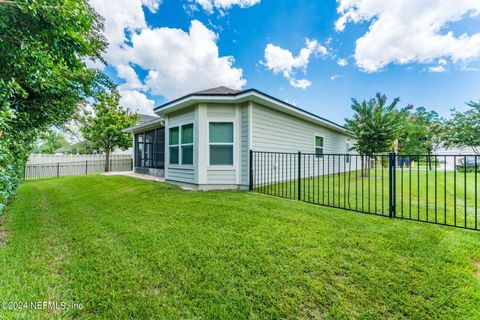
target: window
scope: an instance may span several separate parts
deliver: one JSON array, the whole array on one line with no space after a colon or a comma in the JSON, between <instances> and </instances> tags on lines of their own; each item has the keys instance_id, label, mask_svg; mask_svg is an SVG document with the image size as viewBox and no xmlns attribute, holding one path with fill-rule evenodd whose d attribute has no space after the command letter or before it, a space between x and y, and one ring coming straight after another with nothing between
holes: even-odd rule
<instances>
[{"instance_id":1,"label":"window","mask_svg":"<svg viewBox=\"0 0 480 320\"><path fill-rule=\"evenodd\" d=\"M184 125L180 127L174 127L169 129L169 138L170 164L183 165L193 165L193 140L194 142L193 133L193 123Z\"/></svg>"},{"instance_id":2,"label":"window","mask_svg":"<svg viewBox=\"0 0 480 320\"><path fill-rule=\"evenodd\" d=\"M172 164L179 164L179 127L169 128L169 148L170 156L169 163Z\"/></svg>"},{"instance_id":3,"label":"window","mask_svg":"<svg viewBox=\"0 0 480 320\"><path fill-rule=\"evenodd\" d=\"M233 147L234 139L233 122L209 122L209 145L210 165L233 165Z\"/></svg>"},{"instance_id":4,"label":"window","mask_svg":"<svg viewBox=\"0 0 480 320\"><path fill-rule=\"evenodd\" d=\"M187 165L193 165L193 124L186 124L188 125L183 125L181 128L181 150L182 158L181 163Z\"/></svg>"},{"instance_id":5,"label":"window","mask_svg":"<svg viewBox=\"0 0 480 320\"><path fill-rule=\"evenodd\" d=\"M323 158L324 150L324 138L319 136L315 136L315 153L317 158Z\"/></svg>"}]
</instances>

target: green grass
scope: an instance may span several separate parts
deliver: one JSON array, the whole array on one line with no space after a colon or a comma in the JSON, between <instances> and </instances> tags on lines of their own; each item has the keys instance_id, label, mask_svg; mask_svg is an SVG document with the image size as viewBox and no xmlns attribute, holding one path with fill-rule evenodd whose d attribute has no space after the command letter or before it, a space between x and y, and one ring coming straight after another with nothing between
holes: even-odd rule
<instances>
[{"instance_id":1,"label":"green grass","mask_svg":"<svg viewBox=\"0 0 480 320\"><path fill-rule=\"evenodd\" d=\"M405 168L396 170L396 192L397 216L412 219L466 227L480 230L480 211L478 207L480 198L480 174L438 170L412 169ZM301 199L305 201L384 215L389 215L388 203L389 189L389 175L388 168L371 168L369 177L362 177L361 172L357 171L326 175L316 175L312 170L310 178L306 178L301 181L302 194ZM259 185L256 189L260 192L293 199L297 199L297 180L273 184ZM270 179L275 180L274 174Z\"/></svg>"},{"instance_id":2,"label":"green grass","mask_svg":"<svg viewBox=\"0 0 480 320\"><path fill-rule=\"evenodd\" d=\"M84 176L23 183L18 192L18 197L9 207L0 234L7 235L0 247L0 302L15 301L45 301L82 303L83 309L51 310L0 310L0 318L41 318L122 319L126 318L203 319L241 319L246 318L269 319L477 319L480 312L480 232L471 231L401 220L371 216L248 192L187 192L171 186L123 177Z\"/></svg>"}]
</instances>

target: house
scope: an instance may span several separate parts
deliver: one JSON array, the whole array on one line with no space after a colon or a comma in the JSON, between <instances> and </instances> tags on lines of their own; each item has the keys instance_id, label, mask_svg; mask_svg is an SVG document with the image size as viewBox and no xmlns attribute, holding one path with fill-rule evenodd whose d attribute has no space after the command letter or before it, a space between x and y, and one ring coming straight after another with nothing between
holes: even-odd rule
<instances>
[{"instance_id":1,"label":"house","mask_svg":"<svg viewBox=\"0 0 480 320\"><path fill-rule=\"evenodd\" d=\"M466 160L471 162L472 156L474 160L476 154L473 149L468 147L462 148L455 148L457 147L450 148L444 147L446 146L441 145L433 152L436 156L437 161L438 161L442 169L444 165L447 170L454 170L458 165L462 165ZM480 147L475 148L480 150Z\"/></svg>"},{"instance_id":2,"label":"house","mask_svg":"<svg viewBox=\"0 0 480 320\"><path fill-rule=\"evenodd\" d=\"M166 181L185 187L202 190L215 189L247 189L249 184L249 150L260 151L317 153L320 159L322 153L348 153L349 146L353 145L345 128L335 123L254 89L240 91L224 87L219 87L189 94L169 102L154 109L155 113L161 117L125 130L134 133L134 172L164 177Z\"/></svg>"}]
</instances>

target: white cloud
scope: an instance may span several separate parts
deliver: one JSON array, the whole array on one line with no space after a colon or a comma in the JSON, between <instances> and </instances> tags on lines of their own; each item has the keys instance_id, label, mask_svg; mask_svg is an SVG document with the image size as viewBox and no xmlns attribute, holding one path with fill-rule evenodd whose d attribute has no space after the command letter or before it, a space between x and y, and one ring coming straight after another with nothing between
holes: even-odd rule
<instances>
[{"instance_id":1,"label":"white cloud","mask_svg":"<svg viewBox=\"0 0 480 320\"><path fill-rule=\"evenodd\" d=\"M438 64L435 66L431 66L426 69L430 72L439 73L445 72L446 70L445 66L447 65L447 61L444 59L439 59Z\"/></svg>"},{"instance_id":2,"label":"white cloud","mask_svg":"<svg viewBox=\"0 0 480 320\"><path fill-rule=\"evenodd\" d=\"M154 105L154 101L146 97L146 95L136 90L123 90L119 87L119 92L121 96L119 104L123 107L127 108L136 113L150 115L154 115L153 109Z\"/></svg>"},{"instance_id":3,"label":"white cloud","mask_svg":"<svg viewBox=\"0 0 480 320\"><path fill-rule=\"evenodd\" d=\"M284 77L288 79L291 85L295 87L304 89L311 85L310 81L306 79L296 79L294 75L297 69L305 73L306 73L309 61L311 55L318 56L327 55L327 48L319 44L317 40L312 40L306 39L305 47L301 49L298 55L294 56L291 51L274 45L270 43L266 46L264 55L265 61L260 61L260 63L264 65L275 74L281 73Z\"/></svg>"},{"instance_id":4,"label":"white cloud","mask_svg":"<svg viewBox=\"0 0 480 320\"><path fill-rule=\"evenodd\" d=\"M342 67L344 67L348 65L348 61L346 59L342 58L341 58L337 60L337 64Z\"/></svg>"},{"instance_id":5,"label":"white cloud","mask_svg":"<svg viewBox=\"0 0 480 320\"><path fill-rule=\"evenodd\" d=\"M338 78L342 78L344 76L336 74L334 76L333 74L330 78L330 80L333 80L331 81L338 79Z\"/></svg>"},{"instance_id":6,"label":"white cloud","mask_svg":"<svg viewBox=\"0 0 480 320\"><path fill-rule=\"evenodd\" d=\"M466 67L461 70L475 72L480 72L480 68L474 67Z\"/></svg>"},{"instance_id":7,"label":"white cloud","mask_svg":"<svg viewBox=\"0 0 480 320\"><path fill-rule=\"evenodd\" d=\"M147 7L150 11L150 12L154 13L156 12L163 1L164 0L141 0L142 4Z\"/></svg>"},{"instance_id":8,"label":"white cloud","mask_svg":"<svg viewBox=\"0 0 480 320\"><path fill-rule=\"evenodd\" d=\"M290 85L293 87L298 88L305 89L311 85L311 81L310 81L306 79L297 79L291 78L289 81Z\"/></svg>"},{"instance_id":9,"label":"white cloud","mask_svg":"<svg viewBox=\"0 0 480 320\"><path fill-rule=\"evenodd\" d=\"M203 9L209 13L213 13L215 8L223 12L227 10L236 5L242 8L246 8L257 4L261 2L261 0L190 0L188 1L198 5ZM195 10L196 6L189 6L189 8Z\"/></svg>"},{"instance_id":10,"label":"white cloud","mask_svg":"<svg viewBox=\"0 0 480 320\"><path fill-rule=\"evenodd\" d=\"M121 85L123 88L128 89L143 89L144 87L141 82L137 74L134 69L129 65L120 64L115 67L117 72L118 76L126 81L125 83Z\"/></svg>"},{"instance_id":11,"label":"white cloud","mask_svg":"<svg viewBox=\"0 0 480 320\"><path fill-rule=\"evenodd\" d=\"M441 73L446 71L445 67L440 65L436 66L434 66L428 67L428 71L435 73Z\"/></svg>"},{"instance_id":12,"label":"white cloud","mask_svg":"<svg viewBox=\"0 0 480 320\"><path fill-rule=\"evenodd\" d=\"M337 10L340 16L335 25L337 31L343 31L348 23L355 23L370 22L369 30L356 41L355 60L359 68L367 72L375 72L380 70L391 63L404 64L416 62L421 63L430 63L439 58L449 58L455 63L465 63L473 59L480 58L480 33L470 35L464 34L456 36L452 31L448 31L449 23L459 21L468 16L477 18L480 13L480 0L405 0L401 1L369 0L337 0L339 4Z\"/></svg>"},{"instance_id":13,"label":"white cloud","mask_svg":"<svg viewBox=\"0 0 480 320\"><path fill-rule=\"evenodd\" d=\"M146 106L150 105L142 91L146 93L163 96L171 99L190 92L216 86L223 85L238 89L246 84L242 69L234 68L234 58L230 56L220 56L217 44L217 35L197 20L192 21L189 31L171 28L150 28L145 20L144 7L154 12L159 8L162 0L117 0L113 6L110 0L89 0L92 5L105 19L105 35L109 43L108 49L104 57L109 64L115 67L118 76L126 82L119 87L128 95L124 100L130 103L133 96L142 99L141 105ZM140 68L147 71L146 79L139 78L136 68ZM229 7L226 3L220 1L218 6Z\"/></svg>"},{"instance_id":14,"label":"white cloud","mask_svg":"<svg viewBox=\"0 0 480 320\"><path fill-rule=\"evenodd\" d=\"M104 58L112 65L125 64L127 59L123 50L123 47L127 46L128 36L133 32L147 27L147 26L141 0L116 0L114 4L110 1L106 0L90 0L89 2L98 13L103 16L105 20L104 25L104 34L109 44ZM156 7L154 3L161 3L157 0L148 0L148 6L150 10Z\"/></svg>"},{"instance_id":15,"label":"white cloud","mask_svg":"<svg viewBox=\"0 0 480 320\"><path fill-rule=\"evenodd\" d=\"M145 84L153 94L166 96L168 98L175 98L181 95L210 87L222 85L237 89L241 88L246 84L242 69L233 67L234 58L230 56L219 56L218 46L216 45L217 35L197 20L193 20L188 33L180 29L165 28L145 29L138 33L133 35L131 40L132 46L126 49L131 62L145 70L149 70L145 80Z\"/></svg>"}]
</instances>

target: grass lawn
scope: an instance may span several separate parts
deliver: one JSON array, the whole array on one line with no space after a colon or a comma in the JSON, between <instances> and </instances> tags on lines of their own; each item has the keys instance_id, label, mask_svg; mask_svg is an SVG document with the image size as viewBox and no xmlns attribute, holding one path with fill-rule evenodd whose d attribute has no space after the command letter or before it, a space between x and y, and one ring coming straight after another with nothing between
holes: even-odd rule
<instances>
[{"instance_id":1,"label":"grass lawn","mask_svg":"<svg viewBox=\"0 0 480 320\"><path fill-rule=\"evenodd\" d=\"M164 184L141 181L125 177L108 177L93 175L23 183L16 199L9 207L0 230L0 302L49 301L82 304L83 309L50 310L0 310L0 318L50 318L115 319L131 318L200 319L284 318L351 319L478 319L480 314L480 232L365 215L247 192L189 192Z\"/></svg>"},{"instance_id":2,"label":"grass lawn","mask_svg":"<svg viewBox=\"0 0 480 320\"><path fill-rule=\"evenodd\" d=\"M412 219L466 227L480 230L480 174L451 171L405 168L396 170L396 190L397 216ZM389 169L378 166L371 169L369 177L362 177L360 171L332 174L318 175L318 171L302 173L311 177L301 180L301 197L304 201L351 209L383 215L389 215L388 203L389 193ZM275 180L282 181L273 175L267 178L259 177L259 183L256 187L257 191L264 193L293 199L297 199L297 180L268 184L262 184L263 181Z\"/></svg>"}]
</instances>

